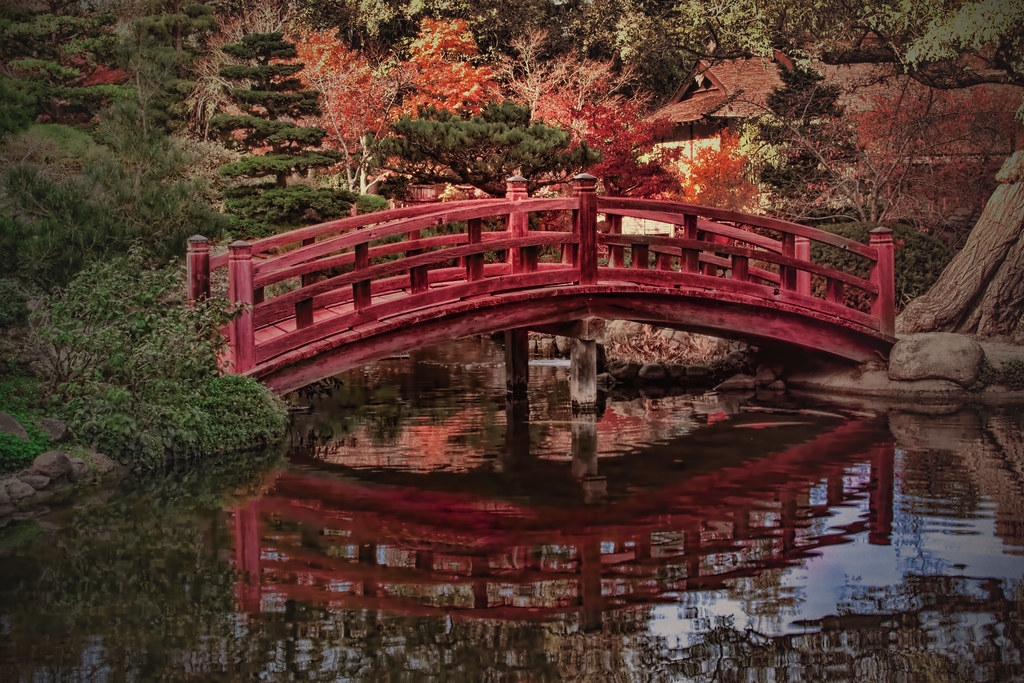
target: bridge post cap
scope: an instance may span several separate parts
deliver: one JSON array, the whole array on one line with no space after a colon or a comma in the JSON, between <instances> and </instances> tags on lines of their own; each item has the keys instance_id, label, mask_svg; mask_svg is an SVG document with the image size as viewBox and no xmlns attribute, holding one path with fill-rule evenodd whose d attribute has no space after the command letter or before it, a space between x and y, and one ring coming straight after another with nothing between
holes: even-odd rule
<instances>
[{"instance_id":1,"label":"bridge post cap","mask_svg":"<svg viewBox=\"0 0 1024 683\"><path fill-rule=\"evenodd\" d=\"M199 234L196 234L188 238L187 242L190 244L204 244L209 242L208 238Z\"/></svg>"},{"instance_id":2,"label":"bridge post cap","mask_svg":"<svg viewBox=\"0 0 1024 683\"><path fill-rule=\"evenodd\" d=\"M869 231L869 241L873 244L889 244L893 242L893 231L887 227L879 227Z\"/></svg>"},{"instance_id":3,"label":"bridge post cap","mask_svg":"<svg viewBox=\"0 0 1024 683\"><path fill-rule=\"evenodd\" d=\"M250 243L243 240L237 240L228 245L229 251L232 255L246 255L251 254L251 250L252 248Z\"/></svg>"},{"instance_id":4,"label":"bridge post cap","mask_svg":"<svg viewBox=\"0 0 1024 683\"><path fill-rule=\"evenodd\" d=\"M518 174L513 176L506 179L506 183L527 183L528 181L526 178Z\"/></svg>"},{"instance_id":5,"label":"bridge post cap","mask_svg":"<svg viewBox=\"0 0 1024 683\"><path fill-rule=\"evenodd\" d=\"M583 182L588 182L592 181L596 182L597 178L589 173L581 173L574 176L573 179L574 181Z\"/></svg>"}]
</instances>

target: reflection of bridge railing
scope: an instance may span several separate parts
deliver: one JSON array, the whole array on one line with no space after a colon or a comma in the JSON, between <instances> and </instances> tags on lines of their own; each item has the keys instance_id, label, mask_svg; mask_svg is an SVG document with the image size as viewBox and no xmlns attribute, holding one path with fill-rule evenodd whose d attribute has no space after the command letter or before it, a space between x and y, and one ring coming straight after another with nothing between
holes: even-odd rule
<instances>
[{"instance_id":1,"label":"reflection of bridge railing","mask_svg":"<svg viewBox=\"0 0 1024 683\"><path fill-rule=\"evenodd\" d=\"M286 470L278 476L271 492L235 511L236 562L242 574L238 590L244 611L260 611L263 598L304 600L349 608L385 609L418 615L445 611L454 615L493 618L528 618L581 609L587 619L599 618L601 610L632 603L670 601L681 591L721 587L728 580L790 565L815 549L843 542L866 530L872 543L887 543L892 521L893 443L876 443L877 433L861 422L848 421L826 434L781 453L692 476L659 491L647 492L613 505L570 509L525 506L452 493L371 484ZM802 533L810 519L830 517L835 507L869 496L869 516L848 525ZM870 476L850 476L852 465L870 461ZM811 502L808 493L823 484L823 500Z\"/></svg>"},{"instance_id":2,"label":"reflection of bridge railing","mask_svg":"<svg viewBox=\"0 0 1024 683\"><path fill-rule=\"evenodd\" d=\"M317 378L317 357L345 346L344 360L329 363L332 373L422 342L530 325L575 320L593 315L633 319L794 344L863 361L889 348L893 332L893 244L888 229L875 230L869 246L820 230L766 217L673 202L596 197L593 177L578 176L573 198L528 199L523 179L510 179L507 197L411 207L336 220L248 243L233 242L228 255L211 258L205 238L193 237L189 247L190 297L208 294L211 269L227 267L231 300L246 307L229 329L232 369L256 375L282 391ZM869 280L811 262L812 240L864 257L872 268ZM673 236L626 235L621 233L622 217L653 219L675 225ZM530 215L568 212L572 214L571 231L530 229ZM844 292L852 287L872 302L870 313L847 306ZM818 295L812 292L812 277L825 284ZM597 214L605 214L605 232L598 233ZM426 236L424 232L446 225L442 233ZM560 254L553 260L541 259L541 252ZM302 363L313 366L304 371L291 368Z\"/></svg>"}]
</instances>

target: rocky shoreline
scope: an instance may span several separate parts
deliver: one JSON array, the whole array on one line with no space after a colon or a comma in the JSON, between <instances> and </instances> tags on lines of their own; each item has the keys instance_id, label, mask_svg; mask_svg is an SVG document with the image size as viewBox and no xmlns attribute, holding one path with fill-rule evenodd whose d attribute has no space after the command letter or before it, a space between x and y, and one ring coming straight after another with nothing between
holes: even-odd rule
<instances>
[{"instance_id":1,"label":"rocky shoreline","mask_svg":"<svg viewBox=\"0 0 1024 683\"><path fill-rule=\"evenodd\" d=\"M83 453L83 457L72 456L60 449L52 449L36 456L30 466L19 471L0 474L0 529L9 521L35 517L44 504L72 494L72 490L84 485L118 477L126 470L106 456L96 452ZM55 443L66 440L69 436L67 427L57 420L46 418L34 424ZM23 426L7 413L0 412L0 430L13 436L27 441L29 437Z\"/></svg>"}]
</instances>

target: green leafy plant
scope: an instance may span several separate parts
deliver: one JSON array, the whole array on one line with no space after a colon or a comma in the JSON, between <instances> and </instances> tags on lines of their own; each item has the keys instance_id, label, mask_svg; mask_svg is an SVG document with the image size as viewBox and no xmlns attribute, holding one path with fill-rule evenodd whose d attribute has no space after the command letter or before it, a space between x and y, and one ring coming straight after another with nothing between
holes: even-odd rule
<instances>
[{"instance_id":1,"label":"green leafy plant","mask_svg":"<svg viewBox=\"0 0 1024 683\"><path fill-rule=\"evenodd\" d=\"M285 412L281 403L254 380L218 378L217 356L224 344L219 330L231 314L223 302L213 301L186 306L180 298L181 272L177 269L148 270L137 251L128 256L90 266L52 299L37 334L45 351L40 374L47 379L42 387L79 439L137 469L150 469L227 449L235 449L264 442L282 432Z\"/></svg>"}]
</instances>

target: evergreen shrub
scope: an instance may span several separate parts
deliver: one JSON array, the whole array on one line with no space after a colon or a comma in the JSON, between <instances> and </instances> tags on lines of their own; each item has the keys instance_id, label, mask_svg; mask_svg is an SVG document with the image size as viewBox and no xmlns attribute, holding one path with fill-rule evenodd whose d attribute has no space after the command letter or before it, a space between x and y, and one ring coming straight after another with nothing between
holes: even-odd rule
<instances>
[{"instance_id":1,"label":"evergreen shrub","mask_svg":"<svg viewBox=\"0 0 1024 683\"><path fill-rule=\"evenodd\" d=\"M183 277L179 269L148 270L139 254L90 265L51 299L45 319L37 333L46 351L40 374L47 379L42 388L78 438L137 470L167 466L222 451L260 444L279 436L284 428L286 412L282 403L254 379L218 377L217 357L224 343L219 330L230 317L223 302L211 301L189 307L181 300L180 287Z\"/></svg>"},{"instance_id":2,"label":"evergreen shrub","mask_svg":"<svg viewBox=\"0 0 1024 683\"><path fill-rule=\"evenodd\" d=\"M933 284L952 257L948 248L937 238L909 225L897 224L892 226L894 243L895 295L897 310L901 310L909 301L925 292ZM816 263L843 271L867 279L869 275L869 265L865 259L847 251L826 245L812 242L811 259ZM870 231L879 226L872 223L851 222L840 224L819 226L828 231L865 244L869 242ZM851 287L846 287L846 305L869 310L869 301L866 293ZM814 288L817 295L822 296L827 285L822 279L814 278Z\"/></svg>"}]
</instances>

